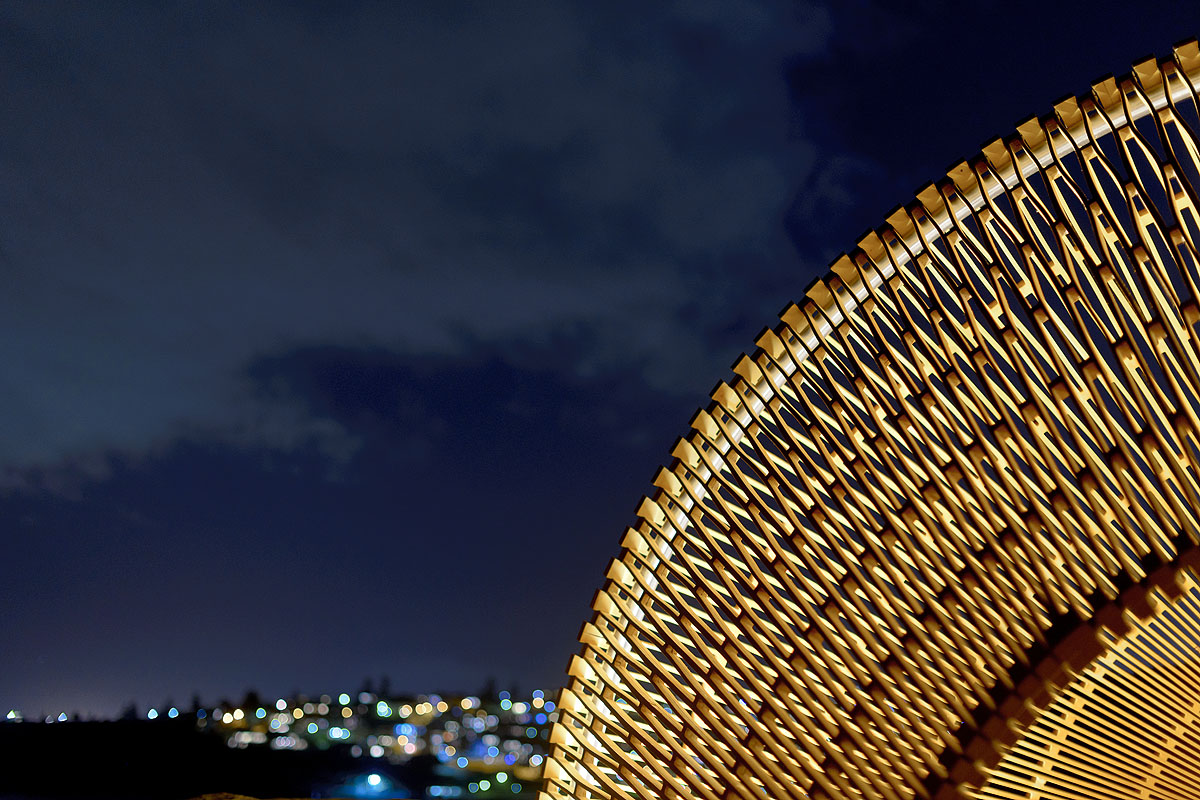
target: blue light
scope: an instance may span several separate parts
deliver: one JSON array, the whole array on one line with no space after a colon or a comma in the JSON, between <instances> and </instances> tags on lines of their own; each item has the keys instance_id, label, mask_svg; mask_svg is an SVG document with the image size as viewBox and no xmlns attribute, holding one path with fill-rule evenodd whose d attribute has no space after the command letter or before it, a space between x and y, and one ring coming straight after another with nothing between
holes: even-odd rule
<instances>
[{"instance_id":1,"label":"blue light","mask_svg":"<svg viewBox=\"0 0 1200 800\"><path fill-rule=\"evenodd\" d=\"M367 777L367 783L372 787L377 787L381 785L382 781L382 777L379 774L373 773Z\"/></svg>"},{"instance_id":2,"label":"blue light","mask_svg":"<svg viewBox=\"0 0 1200 800\"><path fill-rule=\"evenodd\" d=\"M546 714L542 713L538 713L535 717L535 722L539 725L545 725L548 719Z\"/></svg>"},{"instance_id":3,"label":"blue light","mask_svg":"<svg viewBox=\"0 0 1200 800\"><path fill-rule=\"evenodd\" d=\"M158 713L156 709L152 708L147 712L148 719L153 720L158 717Z\"/></svg>"},{"instance_id":4,"label":"blue light","mask_svg":"<svg viewBox=\"0 0 1200 800\"><path fill-rule=\"evenodd\" d=\"M316 723L309 723L307 727L308 734L316 734L318 730L318 727Z\"/></svg>"},{"instance_id":5,"label":"blue light","mask_svg":"<svg viewBox=\"0 0 1200 800\"><path fill-rule=\"evenodd\" d=\"M173 719L179 717L179 712L177 708L171 707L167 714L169 718Z\"/></svg>"},{"instance_id":6,"label":"blue light","mask_svg":"<svg viewBox=\"0 0 1200 800\"><path fill-rule=\"evenodd\" d=\"M502 710L507 710L511 709L512 704L510 699L505 698L501 700L500 706Z\"/></svg>"},{"instance_id":7,"label":"blue light","mask_svg":"<svg viewBox=\"0 0 1200 800\"><path fill-rule=\"evenodd\" d=\"M203 709L199 709L196 713L197 719L205 719L207 716L207 712Z\"/></svg>"},{"instance_id":8,"label":"blue light","mask_svg":"<svg viewBox=\"0 0 1200 800\"><path fill-rule=\"evenodd\" d=\"M493 757L494 758L498 756L499 752L498 747L494 746L489 747L487 752L489 757Z\"/></svg>"},{"instance_id":9,"label":"blue light","mask_svg":"<svg viewBox=\"0 0 1200 800\"><path fill-rule=\"evenodd\" d=\"M469 760L465 757L459 757L456 762L458 767L464 769L468 766Z\"/></svg>"},{"instance_id":10,"label":"blue light","mask_svg":"<svg viewBox=\"0 0 1200 800\"><path fill-rule=\"evenodd\" d=\"M256 712L256 717L260 719L265 718L266 714L265 709L260 707Z\"/></svg>"}]
</instances>

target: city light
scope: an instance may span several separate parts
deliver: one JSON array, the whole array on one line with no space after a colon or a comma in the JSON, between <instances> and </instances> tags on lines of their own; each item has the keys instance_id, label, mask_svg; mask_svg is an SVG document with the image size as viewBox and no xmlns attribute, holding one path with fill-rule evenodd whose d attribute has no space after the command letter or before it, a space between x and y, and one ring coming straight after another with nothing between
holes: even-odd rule
<instances>
[{"instance_id":1,"label":"city light","mask_svg":"<svg viewBox=\"0 0 1200 800\"><path fill-rule=\"evenodd\" d=\"M546 726L553 720L545 713L530 714L540 698L419 695L404 697L372 695L370 703L356 703L354 696L345 693L314 699L302 696L281 698L264 707L250 702L241 708L213 708L211 715L198 708L193 719L197 729L220 736L228 748L239 750L261 747L273 750L340 752L351 758L371 758L380 771L358 776L356 797L376 796L394 790L382 767L403 764L419 756L430 756L457 774L478 779L469 793L466 784L430 787L426 797L462 797L471 793L493 795L499 791L517 793L539 778L549 749ZM175 706L147 709L144 720L184 719L188 713ZM68 721L67 713L45 716L44 723ZM23 718L12 708L4 719L13 723Z\"/></svg>"}]
</instances>

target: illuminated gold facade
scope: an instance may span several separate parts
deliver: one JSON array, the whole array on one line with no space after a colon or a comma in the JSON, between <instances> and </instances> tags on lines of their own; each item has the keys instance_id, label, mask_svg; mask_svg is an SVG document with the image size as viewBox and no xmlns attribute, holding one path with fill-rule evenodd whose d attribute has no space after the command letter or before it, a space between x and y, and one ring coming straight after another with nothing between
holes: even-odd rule
<instances>
[{"instance_id":1,"label":"illuminated gold facade","mask_svg":"<svg viewBox=\"0 0 1200 800\"><path fill-rule=\"evenodd\" d=\"M597 594L559 706L543 798L991 798L1200 798L1200 578L1200 138L1200 48L1192 41L1164 62L1148 61L989 145L872 232L742 357L672 452Z\"/></svg>"}]
</instances>

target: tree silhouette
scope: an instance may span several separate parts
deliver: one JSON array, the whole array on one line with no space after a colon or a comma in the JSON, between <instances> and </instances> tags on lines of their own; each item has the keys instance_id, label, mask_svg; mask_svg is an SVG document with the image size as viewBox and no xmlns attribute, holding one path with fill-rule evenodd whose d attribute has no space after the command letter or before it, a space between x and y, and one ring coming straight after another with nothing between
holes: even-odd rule
<instances>
[{"instance_id":1,"label":"tree silhouette","mask_svg":"<svg viewBox=\"0 0 1200 800\"><path fill-rule=\"evenodd\" d=\"M253 689L248 689L244 697L242 703L241 708L246 709L255 709L263 706L261 698L258 692Z\"/></svg>"}]
</instances>

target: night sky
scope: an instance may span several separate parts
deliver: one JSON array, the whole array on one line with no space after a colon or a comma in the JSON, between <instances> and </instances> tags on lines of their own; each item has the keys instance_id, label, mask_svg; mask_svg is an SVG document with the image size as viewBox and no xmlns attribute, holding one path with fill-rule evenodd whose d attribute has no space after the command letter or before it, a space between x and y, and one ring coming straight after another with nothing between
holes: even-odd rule
<instances>
[{"instance_id":1,"label":"night sky","mask_svg":"<svg viewBox=\"0 0 1200 800\"><path fill-rule=\"evenodd\" d=\"M857 236L951 164L1058 99L1200 31L1194 3L912 2L576 2L245 4L0 3L0 712L114 714L123 706L277 693L349 691L387 674L395 691L478 690L489 677L527 689L559 685L593 592L658 464L735 357Z\"/></svg>"}]
</instances>

